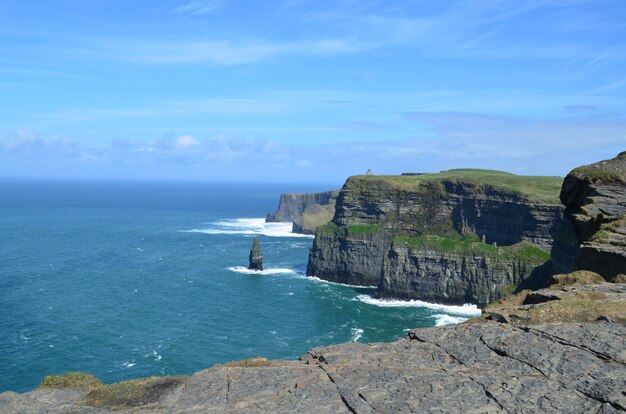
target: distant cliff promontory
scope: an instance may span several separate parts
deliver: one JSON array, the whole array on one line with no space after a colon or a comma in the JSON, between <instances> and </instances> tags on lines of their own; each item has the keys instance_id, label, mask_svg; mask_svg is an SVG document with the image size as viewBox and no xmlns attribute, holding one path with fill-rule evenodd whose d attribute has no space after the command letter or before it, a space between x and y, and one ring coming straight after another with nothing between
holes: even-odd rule
<instances>
[{"instance_id":1,"label":"distant cliff promontory","mask_svg":"<svg viewBox=\"0 0 626 414\"><path fill-rule=\"evenodd\" d=\"M306 193L285 193L281 194L277 210L273 213L267 215L266 222L293 222L293 231L297 233L310 234L314 234L318 226L326 223L332 219L335 208L335 200L339 191L324 191L326 192Z\"/></svg>"},{"instance_id":2,"label":"distant cliff promontory","mask_svg":"<svg viewBox=\"0 0 626 414\"><path fill-rule=\"evenodd\" d=\"M337 197L335 213L331 222L319 228L309 258L307 274L340 283L377 286L381 297L416 299L452 304L474 303L483 306L508 294L523 284L530 286L554 273L550 252L558 233L568 226L558 199L562 181L561 177L526 177L490 170L451 170L440 173L406 176L355 176L348 179ZM571 271L572 264L563 259L559 271Z\"/></svg>"}]
</instances>

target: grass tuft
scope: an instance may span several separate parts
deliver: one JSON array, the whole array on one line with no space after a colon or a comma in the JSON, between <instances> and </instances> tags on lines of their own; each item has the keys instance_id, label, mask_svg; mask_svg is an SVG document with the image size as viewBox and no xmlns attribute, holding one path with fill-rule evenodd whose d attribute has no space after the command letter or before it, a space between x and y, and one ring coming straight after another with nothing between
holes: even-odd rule
<instances>
[{"instance_id":1,"label":"grass tuft","mask_svg":"<svg viewBox=\"0 0 626 414\"><path fill-rule=\"evenodd\" d=\"M73 389L94 388L102 385L102 382L94 376L90 374L79 372L70 372L70 373L58 375L50 374L52 375L47 375L39 385L37 389L50 388L59 389L66 388Z\"/></svg>"}]
</instances>

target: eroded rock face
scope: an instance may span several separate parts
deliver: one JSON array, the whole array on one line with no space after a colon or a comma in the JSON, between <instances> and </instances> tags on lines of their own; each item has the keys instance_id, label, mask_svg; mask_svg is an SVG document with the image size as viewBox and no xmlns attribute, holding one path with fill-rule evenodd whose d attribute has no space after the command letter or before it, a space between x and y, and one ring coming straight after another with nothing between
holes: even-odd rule
<instances>
[{"instance_id":1,"label":"eroded rock face","mask_svg":"<svg viewBox=\"0 0 626 414\"><path fill-rule=\"evenodd\" d=\"M564 181L560 198L566 208L566 215L571 218L580 247L580 253L576 263L578 269L595 271L609 280L621 273L626 273L626 152L622 152L616 157L612 159L577 168L568 174Z\"/></svg>"},{"instance_id":2,"label":"eroded rock face","mask_svg":"<svg viewBox=\"0 0 626 414\"><path fill-rule=\"evenodd\" d=\"M334 201L337 195L337 191L324 191L326 192L308 193L299 194L295 193L284 193L280 196L278 209L273 213L268 215L266 219L267 222L291 222L298 221L306 209L311 206L318 205L327 205Z\"/></svg>"},{"instance_id":3,"label":"eroded rock face","mask_svg":"<svg viewBox=\"0 0 626 414\"><path fill-rule=\"evenodd\" d=\"M501 297L525 281L545 279L553 272L552 264L544 265L547 259L539 260L511 257L494 258L478 253L449 252L444 249L428 248L404 248L393 241L399 235L410 237L423 235L476 234L488 245L507 246L526 241L549 253L557 235L570 224L563 219L563 206L549 204L489 185L480 185L453 179L425 183L414 188L399 188L378 177L350 177L338 195L332 226L317 232L309 257L307 274L331 281L349 284L378 286L380 296L387 297L419 299L451 304L475 303L483 305ZM566 247L559 263L558 272L571 272L574 253Z\"/></svg>"},{"instance_id":4,"label":"eroded rock face","mask_svg":"<svg viewBox=\"0 0 626 414\"><path fill-rule=\"evenodd\" d=\"M418 299L430 302L461 305L471 303L482 307L509 294L525 281L529 283L533 280L543 281L547 279L553 270L551 265L544 260L525 258L490 257L479 253L453 253L425 248L413 249L393 244L383 261L383 270L378 292L381 297L408 299Z\"/></svg>"}]
</instances>

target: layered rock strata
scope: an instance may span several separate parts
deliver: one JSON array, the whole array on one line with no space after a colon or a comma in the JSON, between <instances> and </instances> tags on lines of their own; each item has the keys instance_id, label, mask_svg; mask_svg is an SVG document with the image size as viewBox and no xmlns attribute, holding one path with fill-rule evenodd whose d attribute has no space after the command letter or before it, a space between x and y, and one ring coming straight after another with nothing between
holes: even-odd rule
<instances>
[{"instance_id":1,"label":"layered rock strata","mask_svg":"<svg viewBox=\"0 0 626 414\"><path fill-rule=\"evenodd\" d=\"M514 412L573 413L617 413L626 411L626 326L611 320L617 316L596 318L586 322L565 318L570 322L544 323L542 308L563 300L553 299L523 306L534 310L533 318L516 311L524 323L500 323L490 314L485 318L452 327L411 330L407 338L393 343L353 343L313 349L301 356L298 361L270 361L260 358L218 366L187 376L152 378L104 386L65 388L44 388L23 394L8 392L0 394L0 411L8 413L106 413L129 412L156 413L220 413L255 412L292 413L453 412L510 413ZM623 304L619 316L626 317L623 306L626 295L626 285L606 284L582 287L592 302ZM544 298L554 295L545 291ZM554 317L549 309L546 316Z\"/></svg>"},{"instance_id":2,"label":"layered rock strata","mask_svg":"<svg viewBox=\"0 0 626 414\"><path fill-rule=\"evenodd\" d=\"M580 245L580 254L576 262L577 268L597 272L609 280L620 274L626 274L626 151L614 158L574 169L565 178L560 196L561 200L566 207L566 215L572 220L577 238Z\"/></svg>"},{"instance_id":3,"label":"layered rock strata","mask_svg":"<svg viewBox=\"0 0 626 414\"><path fill-rule=\"evenodd\" d=\"M534 281L545 280L553 270L549 254L557 234L570 224L563 219L563 207L502 187L474 182L461 176L436 179L424 175L415 177L390 177L366 176L350 177L338 195L333 222L319 228L310 254L307 274L340 283L378 286L380 296L426 300L451 304L473 303L483 305L501 297L526 282L531 287ZM572 254L564 254L559 271L571 271ZM559 193L556 186L554 197Z\"/></svg>"},{"instance_id":4,"label":"layered rock strata","mask_svg":"<svg viewBox=\"0 0 626 414\"><path fill-rule=\"evenodd\" d=\"M328 205L332 203L337 195L337 191L323 191L325 192L307 193L285 193L281 194L277 210L273 213L268 215L266 219L267 222L292 222L298 220L306 209L308 207L318 205Z\"/></svg>"},{"instance_id":5,"label":"layered rock strata","mask_svg":"<svg viewBox=\"0 0 626 414\"><path fill-rule=\"evenodd\" d=\"M276 211L266 217L266 222L293 222L292 230L294 233L307 234L314 234L318 227L326 223L332 219L335 209L335 200L339 191L324 191L326 192L308 193L285 193L281 194L278 207Z\"/></svg>"}]
</instances>

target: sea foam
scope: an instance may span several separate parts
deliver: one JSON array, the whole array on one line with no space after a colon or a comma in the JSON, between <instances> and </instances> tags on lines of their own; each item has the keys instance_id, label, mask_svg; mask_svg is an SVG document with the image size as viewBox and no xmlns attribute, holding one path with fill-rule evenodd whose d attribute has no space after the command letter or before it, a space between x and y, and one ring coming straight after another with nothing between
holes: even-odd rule
<instances>
[{"instance_id":1,"label":"sea foam","mask_svg":"<svg viewBox=\"0 0 626 414\"><path fill-rule=\"evenodd\" d=\"M352 337L351 338L351 342L357 342L362 336L364 332L363 329L357 328L351 328Z\"/></svg>"},{"instance_id":2,"label":"sea foam","mask_svg":"<svg viewBox=\"0 0 626 414\"><path fill-rule=\"evenodd\" d=\"M320 278L315 276L307 276L307 279L312 280L318 282L334 285L347 287L356 288L367 288L372 289L376 288L376 286L372 286L352 285L335 282L331 282Z\"/></svg>"},{"instance_id":3,"label":"sea foam","mask_svg":"<svg viewBox=\"0 0 626 414\"><path fill-rule=\"evenodd\" d=\"M481 310L475 305L471 304L467 304L460 306L436 304L431 303L418 300L412 300L404 301L398 300L376 299L368 295L358 295L355 299L371 305L383 307L422 307L436 310L440 310L449 313L459 315L464 315L472 317L481 315Z\"/></svg>"},{"instance_id":4,"label":"sea foam","mask_svg":"<svg viewBox=\"0 0 626 414\"><path fill-rule=\"evenodd\" d=\"M292 232L292 223L278 222L280 223L266 222L264 218L240 218L236 219L222 220L210 223L211 227L207 228L199 229L184 230L184 232L211 234L229 234L252 235L263 235L269 237L289 237L312 238L315 236L295 233Z\"/></svg>"},{"instance_id":5,"label":"sea foam","mask_svg":"<svg viewBox=\"0 0 626 414\"><path fill-rule=\"evenodd\" d=\"M436 325L434 326L443 326L457 324L465 321L469 319L468 318L455 316L452 316L444 314L438 314L433 316L437 317L436 318Z\"/></svg>"},{"instance_id":6,"label":"sea foam","mask_svg":"<svg viewBox=\"0 0 626 414\"><path fill-rule=\"evenodd\" d=\"M235 266L233 267L228 267L227 269L234 272L243 274L260 275L288 274L296 274L296 272L291 269L287 268L273 268L265 269L261 271L253 270L247 268L243 266Z\"/></svg>"}]
</instances>

